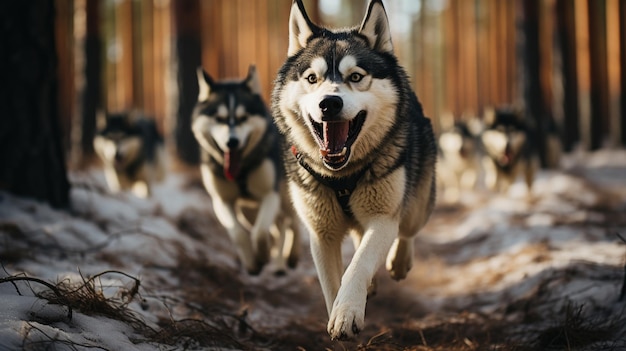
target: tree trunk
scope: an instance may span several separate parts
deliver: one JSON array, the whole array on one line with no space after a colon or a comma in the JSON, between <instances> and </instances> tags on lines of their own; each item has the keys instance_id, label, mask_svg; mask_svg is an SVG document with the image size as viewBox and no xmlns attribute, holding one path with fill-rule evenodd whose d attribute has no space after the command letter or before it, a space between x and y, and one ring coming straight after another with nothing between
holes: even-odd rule
<instances>
[{"instance_id":1,"label":"tree trunk","mask_svg":"<svg viewBox=\"0 0 626 351\"><path fill-rule=\"evenodd\" d=\"M82 17L82 21L75 21L74 26L76 44L75 45L75 67L76 71L75 82L77 98L76 112L72 124L72 164L80 168L90 163L94 155L93 140L96 128L96 114L98 109L102 107L100 103L101 99L101 49L102 43L100 37L100 0L75 0L75 11L83 11L87 15Z\"/></svg>"},{"instance_id":2,"label":"tree trunk","mask_svg":"<svg viewBox=\"0 0 626 351\"><path fill-rule=\"evenodd\" d=\"M589 17L590 59L591 95L591 142L590 149L595 150L601 148L606 137L609 126L609 102L607 60L606 12L606 4L605 0L588 0Z\"/></svg>"},{"instance_id":3,"label":"tree trunk","mask_svg":"<svg viewBox=\"0 0 626 351\"><path fill-rule=\"evenodd\" d=\"M561 123L561 138L565 151L571 151L580 138L579 125L578 90L576 44L574 7L573 0L557 0L555 9L556 21L556 51L560 59L560 81L556 84L561 84L562 93L560 103L562 116Z\"/></svg>"},{"instance_id":4,"label":"tree trunk","mask_svg":"<svg viewBox=\"0 0 626 351\"><path fill-rule=\"evenodd\" d=\"M620 56L620 63L621 71L620 75L621 87L621 137L622 145L626 146L626 1L619 1L618 5L619 13Z\"/></svg>"},{"instance_id":5,"label":"tree trunk","mask_svg":"<svg viewBox=\"0 0 626 351\"><path fill-rule=\"evenodd\" d=\"M542 166L546 166L547 162L546 155L546 137L547 123L550 116L546 115L542 98L543 91L540 79L540 66L539 27L539 0L517 0L518 9L517 28L517 54L519 58L518 70L520 90L526 116L535 127L535 133L536 145L541 161Z\"/></svg>"},{"instance_id":6,"label":"tree trunk","mask_svg":"<svg viewBox=\"0 0 626 351\"><path fill-rule=\"evenodd\" d=\"M177 99L175 99L176 111L174 134L177 155L183 161L189 164L197 164L199 160L199 148L191 130L191 114L197 101L198 87L196 72L196 68L201 65L200 11L200 5L199 0L180 0L173 3L173 13L175 40L174 74L177 80Z\"/></svg>"},{"instance_id":7,"label":"tree trunk","mask_svg":"<svg viewBox=\"0 0 626 351\"><path fill-rule=\"evenodd\" d=\"M54 37L54 21L55 15L52 1L40 0L30 1L0 1L0 46L3 52L0 56L0 100L3 111L0 120L0 187L18 195L32 197L46 201L57 207L63 207L69 205L69 188L59 126L57 98L58 90L57 61Z\"/></svg>"}]
</instances>

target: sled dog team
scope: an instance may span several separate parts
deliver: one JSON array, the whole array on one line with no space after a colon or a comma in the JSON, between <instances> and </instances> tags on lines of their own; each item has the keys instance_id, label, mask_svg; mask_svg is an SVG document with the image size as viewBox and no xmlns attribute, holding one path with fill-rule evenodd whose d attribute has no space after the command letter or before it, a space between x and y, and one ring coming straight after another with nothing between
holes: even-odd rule
<instances>
[{"instance_id":1,"label":"sled dog team","mask_svg":"<svg viewBox=\"0 0 626 351\"><path fill-rule=\"evenodd\" d=\"M329 317L327 331L333 339L350 339L363 329L367 296L375 288L374 275L383 263L393 280L404 279L412 266L414 237L426 223L434 208L437 183L435 165L439 162L443 176L440 181L446 192L475 185L480 168L485 170L485 180L490 187L504 191L519 174L524 174L527 185L531 186L537 163L532 141L532 131L514 111L501 110L489 112L478 129L465 122L452 123L442 129L437 142L431 124L395 55L387 16L381 0L371 0L360 27L337 30L320 27L310 20L301 0L294 0L290 12L287 56L275 79L269 108L262 99L256 68L252 65L244 80L216 81L200 67L197 72L199 88L198 100L193 112L191 128L201 150L201 172L203 184L210 195L216 216L232 241L242 265L249 274L258 274L271 259L278 263L277 274L296 266L300 253L299 222L308 230L312 255L317 270ZM131 189L140 196L148 196L157 147L161 141L152 122L120 115L106 117L94 141L95 149L105 165L105 175L111 190ZM355 240L355 253L345 269L340 244L348 234ZM482 163L477 159L478 149L484 150Z\"/></svg>"}]
</instances>

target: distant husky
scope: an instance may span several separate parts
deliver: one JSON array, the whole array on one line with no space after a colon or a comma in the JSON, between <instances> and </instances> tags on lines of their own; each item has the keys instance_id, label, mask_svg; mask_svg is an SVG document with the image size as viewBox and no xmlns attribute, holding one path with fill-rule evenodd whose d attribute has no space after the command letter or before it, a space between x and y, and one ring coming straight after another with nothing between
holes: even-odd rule
<instances>
[{"instance_id":1,"label":"distant husky","mask_svg":"<svg viewBox=\"0 0 626 351\"><path fill-rule=\"evenodd\" d=\"M509 108L487 109L484 116L485 129L480 137L484 149L483 166L485 170L485 183L488 188L501 192L506 192L519 175L523 174L530 196L536 172L539 166L539 162L534 142L534 131L518 112Z\"/></svg>"},{"instance_id":2,"label":"distant husky","mask_svg":"<svg viewBox=\"0 0 626 351\"><path fill-rule=\"evenodd\" d=\"M284 173L280 150L281 137L273 123L266 106L262 100L260 87L255 67L250 65L248 76L242 81L215 82L202 68L198 68L199 96L193 114L192 130L201 147L202 160L201 171L204 185L211 197L216 217L226 229L246 270L251 274L259 274L272 255L276 260L276 273L283 273L286 266L294 268L299 258L299 230L289 199L282 199L280 194L285 194ZM253 214L247 215L251 207Z\"/></svg>"},{"instance_id":3,"label":"distant husky","mask_svg":"<svg viewBox=\"0 0 626 351\"><path fill-rule=\"evenodd\" d=\"M115 193L124 190L130 190L138 197L145 198L151 195L151 187L154 182L162 180L163 174L162 138L159 133L153 120L141 117L136 117L126 113L110 114L106 115L101 113L98 117L98 123L99 127L93 142L95 151L103 163L106 180L110 190Z\"/></svg>"},{"instance_id":4,"label":"distant husky","mask_svg":"<svg viewBox=\"0 0 626 351\"><path fill-rule=\"evenodd\" d=\"M442 129L438 139L439 155L438 176L441 182L444 192L443 197L446 201L453 202L458 201L461 191L474 190L480 173L480 165L479 144L478 135L481 131L479 123L476 118L469 118L465 117L455 121L453 115L441 117Z\"/></svg>"},{"instance_id":5,"label":"distant husky","mask_svg":"<svg viewBox=\"0 0 626 351\"><path fill-rule=\"evenodd\" d=\"M426 118L404 70L400 67L394 54L386 12L380 0L371 1L361 27L334 31L319 27L310 21L301 0L296 0L291 6L288 57L277 76L272 96L274 119L291 147L284 150L290 191L296 210L310 231L311 248L329 315L328 331L332 339L352 338L363 329L365 308L369 287L379 266L386 260L386 268L394 279L404 279L413 263L413 238L428 220L435 202L435 182L436 146L430 120ZM340 245L348 231L355 235L356 252L344 273Z\"/></svg>"}]
</instances>

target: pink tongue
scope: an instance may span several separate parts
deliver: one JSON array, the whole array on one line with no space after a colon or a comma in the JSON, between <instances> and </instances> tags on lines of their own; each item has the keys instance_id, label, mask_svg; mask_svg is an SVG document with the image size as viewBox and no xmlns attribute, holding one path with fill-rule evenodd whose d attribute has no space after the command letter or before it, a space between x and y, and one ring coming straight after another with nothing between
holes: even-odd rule
<instances>
[{"instance_id":1,"label":"pink tongue","mask_svg":"<svg viewBox=\"0 0 626 351\"><path fill-rule=\"evenodd\" d=\"M324 144L327 150L322 150L322 152L326 151L326 153L337 154L341 152L345 146L347 141L349 129L349 122L323 122L323 132Z\"/></svg>"},{"instance_id":2,"label":"pink tongue","mask_svg":"<svg viewBox=\"0 0 626 351\"><path fill-rule=\"evenodd\" d=\"M224 154L224 174L227 179L231 181L235 180L239 174L240 160L240 153L236 150L231 151L226 151Z\"/></svg>"}]
</instances>

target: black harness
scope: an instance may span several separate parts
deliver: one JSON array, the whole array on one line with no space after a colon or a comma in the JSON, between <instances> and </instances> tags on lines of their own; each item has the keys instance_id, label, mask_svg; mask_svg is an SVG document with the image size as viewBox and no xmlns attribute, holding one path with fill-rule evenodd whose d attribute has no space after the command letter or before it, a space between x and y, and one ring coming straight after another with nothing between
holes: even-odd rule
<instances>
[{"instance_id":1,"label":"black harness","mask_svg":"<svg viewBox=\"0 0 626 351\"><path fill-rule=\"evenodd\" d=\"M303 155L298 152L293 146L292 148L292 152L299 164L303 168L320 183L334 191L336 198L345 214L351 218L353 214L349 204L350 197L357 185L357 183L369 168L369 165L365 167L358 172L349 176L337 178L333 177L327 177L316 172L309 164L305 162Z\"/></svg>"}]
</instances>

